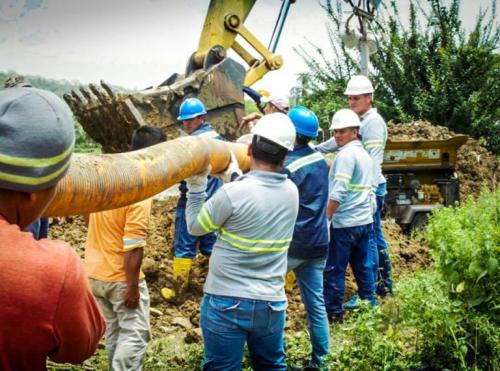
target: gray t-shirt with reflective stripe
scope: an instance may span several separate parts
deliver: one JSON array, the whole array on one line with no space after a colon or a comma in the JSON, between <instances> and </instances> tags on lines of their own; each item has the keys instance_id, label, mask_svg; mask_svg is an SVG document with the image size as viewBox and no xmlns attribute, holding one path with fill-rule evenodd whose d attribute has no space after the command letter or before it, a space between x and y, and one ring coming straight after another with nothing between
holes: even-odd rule
<instances>
[{"instance_id":1,"label":"gray t-shirt with reflective stripe","mask_svg":"<svg viewBox=\"0 0 500 371\"><path fill-rule=\"evenodd\" d=\"M214 231L218 231L218 237L213 249L209 265L209 271L203 291L210 294L273 301L287 300L284 290L284 277L286 273L287 257L287 250L291 241L298 211L298 189L284 174L262 171L252 171L233 182L226 184L210 199L204 203L205 193L187 193L188 199L186 211L186 218L189 232L194 235L201 235Z\"/></svg>"}]
</instances>

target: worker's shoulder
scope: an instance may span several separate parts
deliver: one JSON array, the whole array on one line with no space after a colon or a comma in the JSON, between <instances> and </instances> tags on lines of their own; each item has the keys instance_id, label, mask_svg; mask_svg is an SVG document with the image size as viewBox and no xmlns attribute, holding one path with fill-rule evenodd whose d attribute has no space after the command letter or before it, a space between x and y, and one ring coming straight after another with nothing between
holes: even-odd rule
<instances>
[{"instance_id":1,"label":"worker's shoulder","mask_svg":"<svg viewBox=\"0 0 500 371\"><path fill-rule=\"evenodd\" d=\"M386 123L384 119L376 109L371 109L366 115L366 116L363 121L363 126L367 126L366 127L378 125L386 126Z\"/></svg>"},{"instance_id":2,"label":"worker's shoulder","mask_svg":"<svg viewBox=\"0 0 500 371\"><path fill-rule=\"evenodd\" d=\"M71 245L64 241L59 240L45 239L40 240L35 242L44 248L46 255L50 256L54 255L55 256L67 257L70 261L75 259L79 260L79 256Z\"/></svg>"}]
</instances>

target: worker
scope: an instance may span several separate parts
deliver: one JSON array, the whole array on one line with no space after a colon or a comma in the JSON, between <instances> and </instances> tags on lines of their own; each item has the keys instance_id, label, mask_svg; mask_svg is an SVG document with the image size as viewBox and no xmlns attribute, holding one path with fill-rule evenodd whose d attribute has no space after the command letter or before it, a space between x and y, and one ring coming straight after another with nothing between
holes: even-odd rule
<instances>
[{"instance_id":1,"label":"worker","mask_svg":"<svg viewBox=\"0 0 500 371\"><path fill-rule=\"evenodd\" d=\"M329 327L323 294L323 273L328 252L329 235L326 214L326 209L328 198L328 166L322 155L307 144L318 135L319 124L318 119L312 111L302 106L296 106L290 110L288 114L296 129L296 137L294 149L288 153L284 171L295 184L299 192L299 210L288 254L287 271L295 273L298 283L302 300L305 306L312 346L312 356L307 366L311 369L326 369L325 359L329 349Z\"/></svg>"},{"instance_id":2,"label":"worker","mask_svg":"<svg viewBox=\"0 0 500 371\"><path fill-rule=\"evenodd\" d=\"M51 92L33 88L19 87L0 91L0 304L0 370L46 370L47 357L56 362L78 364L93 355L105 329L105 322L88 285L84 266L74 249L64 242L45 239L38 241L34 239L33 234L21 231L41 216L56 194L56 186L68 170L75 139L72 113L64 101Z\"/></svg>"},{"instance_id":3,"label":"worker","mask_svg":"<svg viewBox=\"0 0 500 371\"><path fill-rule=\"evenodd\" d=\"M152 200L147 199L140 202L119 208L90 214L88 218L88 233L85 248L85 261L93 293L106 319L107 327L105 340L108 363L111 370L141 370L150 337L150 327L149 314L150 300L147 286L141 267L145 247ZM138 150L165 141L167 137L159 127L141 126L133 132L131 143L132 150Z\"/></svg>"},{"instance_id":4,"label":"worker","mask_svg":"<svg viewBox=\"0 0 500 371\"><path fill-rule=\"evenodd\" d=\"M48 218L41 218L36 220L31 224L24 229L26 231L32 233L37 240L48 237L48 233L49 225ZM28 87L32 87L32 86L28 79L25 78L25 76L17 74L13 74L6 80L4 84L4 88Z\"/></svg>"},{"instance_id":5,"label":"worker","mask_svg":"<svg viewBox=\"0 0 500 371\"><path fill-rule=\"evenodd\" d=\"M360 117L361 123L360 133L363 145L372 158L374 167L374 181L377 209L373 217L374 221L371 237L371 255L372 267L377 294L382 297L392 293L391 265L388 247L381 225L381 217L386 191L386 180L382 173L382 165L385 145L387 140L387 127L385 121L373 106L374 87L367 77L360 75L356 75L351 78L344 93L347 96L350 108ZM337 148L334 137L316 147L321 153L332 152ZM354 295L345 305L346 309L356 308L358 296Z\"/></svg>"},{"instance_id":6,"label":"worker","mask_svg":"<svg viewBox=\"0 0 500 371\"><path fill-rule=\"evenodd\" d=\"M291 241L298 210L298 190L285 174L281 173L288 150L292 150L295 139L295 129L289 118L283 113L272 113L259 120L253 130L253 141L247 148L250 159L250 172L225 185L205 203L207 180L205 173L188 179L188 198L186 216L190 233L201 236L214 231L219 232L210 261L201 308L200 322L204 341L204 352L203 368L213 370L240 370L246 342L254 370L286 370L284 343L285 312L287 304L284 288L287 260L287 250Z\"/></svg>"},{"instance_id":7,"label":"worker","mask_svg":"<svg viewBox=\"0 0 500 371\"><path fill-rule=\"evenodd\" d=\"M180 195L177 205L175 222L174 243L173 280L173 288L161 288L161 296L168 301L176 301L180 300L187 289L189 280L189 275L196 252L197 246L199 243L199 250L204 256L209 257L216 239L215 233L210 233L203 236L194 236L189 233L186 226L185 210L187 201L186 194L188 191L185 180L179 185ZM205 121L207 113L203 103L197 98L188 98L180 105L178 120L182 121L185 131L191 136L206 137L223 140L223 138ZM223 182L217 178L209 177L207 191L207 200L222 186Z\"/></svg>"},{"instance_id":8,"label":"worker","mask_svg":"<svg viewBox=\"0 0 500 371\"><path fill-rule=\"evenodd\" d=\"M324 295L328 314L330 322L341 322L343 318L343 308L342 304L345 290L345 276L348 263L350 263L358 286L358 291L361 298L369 301L372 305L376 305L375 289L370 261L370 233L372 228L373 216L372 197L373 161L363 147L359 137L361 123L357 114L350 109L341 109L333 116L330 128L334 133L335 140L340 149L331 167L329 175L329 197L326 216L331 220L331 237L329 253L324 274Z\"/></svg>"},{"instance_id":9,"label":"worker","mask_svg":"<svg viewBox=\"0 0 500 371\"><path fill-rule=\"evenodd\" d=\"M264 104L262 110L263 114L259 112L254 112L242 118L240 125L240 129L246 129L251 132L251 130L257 121L264 115L277 112L283 113L287 113L289 109L289 104L287 99L281 97L273 96L269 97L265 96L261 96L260 100L260 104Z\"/></svg>"}]
</instances>

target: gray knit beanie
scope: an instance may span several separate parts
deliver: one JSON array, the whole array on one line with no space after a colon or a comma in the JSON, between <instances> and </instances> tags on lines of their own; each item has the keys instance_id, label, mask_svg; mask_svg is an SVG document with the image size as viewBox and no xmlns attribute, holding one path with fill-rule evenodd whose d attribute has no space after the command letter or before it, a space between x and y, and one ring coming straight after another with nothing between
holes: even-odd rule
<instances>
[{"instance_id":1,"label":"gray knit beanie","mask_svg":"<svg viewBox=\"0 0 500 371\"><path fill-rule=\"evenodd\" d=\"M54 94L50 92L34 88L19 87L0 90L0 188L28 192L34 192L54 186L66 173L69 167L74 145L74 127L72 114L65 102Z\"/></svg>"}]
</instances>

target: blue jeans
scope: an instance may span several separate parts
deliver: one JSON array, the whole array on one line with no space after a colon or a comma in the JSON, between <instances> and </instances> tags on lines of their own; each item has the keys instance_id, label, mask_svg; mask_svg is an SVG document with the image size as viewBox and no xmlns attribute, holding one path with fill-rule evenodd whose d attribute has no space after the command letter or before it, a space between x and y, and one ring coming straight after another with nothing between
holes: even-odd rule
<instances>
[{"instance_id":1,"label":"blue jeans","mask_svg":"<svg viewBox=\"0 0 500 371\"><path fill-rule=\"evenodd\" d=\"M254 370L286 370L284 343L284 330L287 301L272 302L259 300L205 294L202 300L200 322L202 330L204 343L204 359L202 363L202 370L240 371L246 341L249 352Z\"/></svg>"},{"instance_id":2,"label":"blue jeans","mask_svg":"<svg viewBox=\"0 0 500 371\"><path fill-rule=\"evenodd\" d=\"M383 182L376 190L377 210L373 217L374 220L372 232L370 236L371 251L373 252L373 273L376 293L383 296L388 294L392 294L392 280L390 276L391 270L391 265L387 242L386 242L381 225L381 214L384 201L386 186Z\"/></svg>"},{"instance_id":3,"label":"blue jeans","mask_svg":"<svg viewBox=\"0 0 500 371\"><path fill-rule=\"evenodd\" d=\"M372 265L370 259L370 232L372 228L372 223L367 225L344 228L331 228L331 236L328 257L324 273L324 295L327 313L335 315L342 314L344 310L342 306L345 290L345 277L347 265L350 263L357 283L359 296L363 299L367 300L373 305L377 304L375 296L372 269Z\"/></svg>"},{"instance_id":4,"label":"blue jeans","mask_svg":"<svg viewBox=\"0 0 500 371\"><path fill-rule=\"evenodd\" d=\"M309 366L313 366L320 367L324 365L324 361L329 349L329 326L323 294L323 273L325 266L326 258L312 259L301 259L295 258L288 256L288 271L294 270L299 286L302 300L305 306L307 316L312 347L312 356Z\"/></svg>"},{"instance_id":5,"label":"blue jeans","mask_svg":"<svg viewBox=\"0 0 500 371\"><path fill-rule=\"evenodd\" d=\"M185 208L181 207L177 207L176 212L174 240L175 257L193 259L196 255L196 250L198 242L200 251L204 256L211 256L212 249L217 237L215 233L211 233L201 236L194 236L188 233L185 215Z\"/></svg>"}]
</instances>

